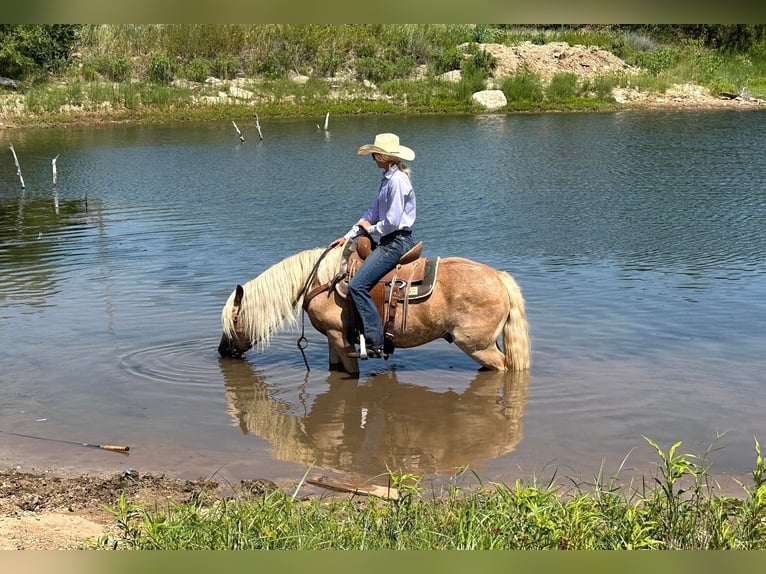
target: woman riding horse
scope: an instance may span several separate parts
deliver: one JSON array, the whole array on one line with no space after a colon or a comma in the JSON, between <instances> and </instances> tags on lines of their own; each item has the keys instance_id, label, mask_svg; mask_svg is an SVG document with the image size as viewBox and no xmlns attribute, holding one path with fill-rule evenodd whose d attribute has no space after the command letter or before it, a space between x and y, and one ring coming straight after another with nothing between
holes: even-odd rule
<instances>
[{"instance_id":1,"label":"woman riding horse","mask_svg":"<svg viewBox=\"0 0 766 574\"><path fill-rule=\"evenodd\" d=\"M360 146L357 155L371 155L383 174L375 200L366 211L361 219L343 236L330 243L330 247L341 247L350 239L364 233L380 236L379 244L366 259L349 283L349 294L362 325L359 351L354 350L349 353L349 357L366 359L368 357L387 358L384 348L384 333L381 319L370 292L380 279L396 266L402 256L415 245L412 230L416 217L416 201L411 179L411 171L403 161L415 159L415 151L400 144L398 135L391 133L377 134L373 143Z\"/></svg>"}]
</instances>

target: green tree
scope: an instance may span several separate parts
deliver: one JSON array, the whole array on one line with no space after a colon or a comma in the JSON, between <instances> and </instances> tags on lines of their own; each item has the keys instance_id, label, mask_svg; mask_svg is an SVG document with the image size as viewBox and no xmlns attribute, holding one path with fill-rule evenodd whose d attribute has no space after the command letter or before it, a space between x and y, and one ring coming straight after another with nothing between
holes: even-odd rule
<instances>
[{"instance_id":1,"label":"green tree","mask_svg":"<svg viewBox=\"0 0 766 574\"><path fill-rule=\"evenodd\" d=\"M44 79L47 75L60 69L68 62L71 49L77 39L81 26L65 24L44 25L38 24L30 25L0 24L0 76L6 76L17 80L36 79Z\"/></svg>"}]
</instances>

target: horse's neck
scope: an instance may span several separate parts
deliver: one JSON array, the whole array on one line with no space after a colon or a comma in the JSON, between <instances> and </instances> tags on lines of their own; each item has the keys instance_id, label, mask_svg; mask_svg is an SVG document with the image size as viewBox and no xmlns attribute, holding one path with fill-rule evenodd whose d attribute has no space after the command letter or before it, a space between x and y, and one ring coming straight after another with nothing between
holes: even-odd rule
<instances>
[{"instance_id":1,"label":"horse's neck","mask_svg":"<svg viewBox=\"0 0 766 574\"><path fill-rule=\"evenodd\" d=\"M287 319L294 319L294 315L300 307L302 299L301 295L317 263L324 251L321 247L304 251L289 257L272 266L245 286L246 298L251 308L258 310L258 318L252 316L250 320L265 323L257 330L263 333L279 326ZM335 249L328 252L318 268L314 282L325 282L332 278L337 271L341 251Z\"/></svg>"}]
</instances>

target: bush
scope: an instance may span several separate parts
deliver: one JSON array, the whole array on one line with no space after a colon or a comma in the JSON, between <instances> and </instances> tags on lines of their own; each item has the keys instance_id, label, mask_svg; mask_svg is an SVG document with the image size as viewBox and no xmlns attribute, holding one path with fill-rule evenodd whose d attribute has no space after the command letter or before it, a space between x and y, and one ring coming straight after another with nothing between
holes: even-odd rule
<instances>
[{"instance_id":1,"label":"bush","mask_svg":"<svg viewBox=\"0 0 766 574\"><path fill-rule=\"evenodd\" d=\"M394 61L390 59L369 57L359 58L356 63L356 69L357 77L362 80L368 80L377 84L386 81L404 77L411 71L414 66L414 58L411 56L400 56Z\"/></svg>"},{"instance_id":2,"label":"bush","mask_svg":"<svg viewBox=\"0 0 766 574\"><path fill-rule=\"evenodd\" d=\"M497 67L497 58L489 52L484 50L480 50L475 53L473 57L470 61L477 70L482 72L485 76L486 80Z\"/></svg>"},{"instance_id":3,"label":"bush","mask_svg":"<svg viewBox=\"0 0 766 574\"><path fill-rule=\"evenodd\" d=\"M612 90L618 83L617 79L612 76L598 76L593 79L584 81L580 91L583 93L592 96L601 101L614 101L612 94Z\"/></svg>"},{"instance_id":4,"label":"bush","mask_svg":"<svg viewBox=\"0 0 766 574\"><path fill-rule=\"evenodd\" d=\"M334 76L341 65L342 61L340 57L334 54L323 54L317 58L315 74L325 77L330 77Z\"/></svg>"},{"instance_id":5,"label":"bush","mask_svg":"<svg viewBox=\"0 0 766 574\"><path fill-rule=\"evenodd\" d=\"M156 83L165 85L170 83L172 81L174 74L174 69L173 62L169 56L165 54L154 54L151 59L149 69L149 80Z\"/></svg>"},{"instance_id":6,"label":"bush","mask_svg":"<svg viewBox=\"0 0 766 574\"><path fill-rule=\"evenodd\" d=\"M122 83L130 80L132 72L132 62L126 58L122 57L118 57L114 59L106 61L106 69L104 75L113 81Z\"/></svg>"},{"instance_id":7,"label":"bush","mask_svg":"<svg viewBox=\"0 0 766 574\"><path fill-rule=\"evenodd\" d=\"M510 102L542 102L544 98L544 91L540 75L525 71L509 77L504 80L501 88L506 98Z\"/></svg>"},{"instance_id":8,"label":"bush","mask_svg":"<svg viewBox=\"0 0 766 574\"><path fill-rule=\"evenodd\" d=\"M505 37L505 32L500 29L494 28L484 24L477 24L473 29L471 33L471 38L474 42L481 43L495 43Z\"/></svg>"},{"instance_id":9,"label":"bush","mask_svg":"<svg viewBox=\"0 0 766 574\"><path fill-rule=\"evenodd\" d=\"M635 54L636 64L640 67L645 69L653 75L657 75L671 68L674 60L674 53L668 47L661 47L651 52L639 52Z\"/></svg>"},{"instance_id":10,"label":"bush","mask_svg":"<svg viewBox=\"0 0 766 574\"><path fill-rule=\"evenodd\" d=\"M485 89L486 80L488 75L485 70L477 68L473 60L467 60L464 64L462 70L462 77L457 86L457 93L460 100L469 100L474 93Z\"/></svg>"},{"instance_id":11,"label":"bush","mask_svg":"<svg viewBox=\"0 0 766 574\"><path fill-rule=\"evenodd\" d=\"M68 63L70 52L81 29L81 25L0 24L0 76L6 76L20 80L29 78L42 80L46 74L60 70Z\"/></svg>"},{"instance_id":12,"label":"bush","mask_svg":"<svg viewBox=\"0 0 766 574\"><path fill-rule=\"evenodd\" d=\"M80 71L80 75L85 81L92 82L97 79L99 74L98 69L95 63L91 61L87 61L82 64Z\"/></svg>"},{"instance_id":13,"label":"bush","mask_svg":"<svg viewBox=\"0 0 766 574\"><path fill-rule=\"evenodd\" d=\"M213 74L220 79L226 80L235 78L239 70L240 66L239 58L231 54L219 54L213 62L212 69Z\"/></svg>"},{"instance_id":14,"label":"bush","mask_svg":"<svg viewBox=\"0 0 766 574\"><path fill-rule=\"evenodd\" d=\"M444 48L433 55L432 67L434 74L438 75L450 71L460 69L464 58L463 54L455 47L451 47L447 48Z\"/></svg>"},{"instance_id":15,"label":"bush","mask_svg":"<svg viewBox=\"0 0 766 574\"><path fill-rule=\"evenodd\" d=\"M578 96L578 82L576 74L569 72L556 74L552 79L544 92L549 100L554 102L567 100Z\"/></svg>"},{"instance_id":16,"label":"bush","mask_svg":"<svg viewBox=\"0 0 766 574\"><path fill-rule=\"evenodd\" d=\"M273 79L285 78L289 69L289 53L283 48L269 51L257 69L258 73L262 74L268 78Z\"/></svg>"},{"instance_id":17,"label":"bush","mask_svg":"<svg viewBox=\"0 0 766 574\"><path fill-rule=\"evenodd\" d=\"M625 45L626 45L633 50L639 52L651 52L657 50L657 42L652 38L644 34L629 31L624 34L623 38Z\"/></svg>"},{"instance_id":18,"label":"bush","mask_svg":"<svg viewBox=\"0 0 766 574\"><path fill-rule=\"evenodd\" d=\"M211 76L211 67L210 63L206 58L196 57L186 64L186 65L183 69L182 75L187 79L196 82L204 82L207 78Z\"/></svg>"}]
</instances>

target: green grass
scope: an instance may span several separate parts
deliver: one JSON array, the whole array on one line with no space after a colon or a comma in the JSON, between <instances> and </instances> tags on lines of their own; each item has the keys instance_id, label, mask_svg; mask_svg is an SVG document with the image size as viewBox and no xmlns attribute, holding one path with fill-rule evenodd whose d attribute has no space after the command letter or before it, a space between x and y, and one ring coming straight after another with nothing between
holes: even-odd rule
<instances>
[{"instance_id":1,"label":"green grass","mask_svg":"<svg viewBox=\"0 0 766 574\"><path fill-rule=\"evenodd\" d=\"M742 484L742 497L717 496L708 471L708 458L713 446L702 457L679 451L680 441L665 449L646 438L658 454L657 471L653 477L621 486L617 476L605 482L599 472L592 484L564 486L554 478L543 484L518 480L514 484L490 483L471 488L458 486L469 470L455 477L442 493L425 490L417 476L389 476L392 486L399 490L398 500L367 499L355 497L302 500L280 490L259 496L241 494L227 500L206 500L204 493L192 501L168 509L147 511L122 499L112 511L119 532L94 542L94 547L132 549L255 549L308 550L328 549L389 550L592 549L766 549L766 466L756 439L756 461L751 484Z\"/></svg>"},{"instance_id":2,"label":"green grass","mask_svg":"<svg viewBox=\"0 0 766 574\"><path fill-rule=\"evenodd\" d=\"M584 79L562 73L547 82L526 70L498 80L509 104L498 112L619 110L611 94L613 88L628 87L647 93L664 93L671 85L692 82L710 88L713 93L728 92L766 98L766 38L753 42L745 52L707 48L700 39L673 39L659 37L671 27L631 31L608 26L541 26L439 25L194 25L91 25L83 27L74 64L43 84L23 83L17 94L24 95L24 113L12 117L15 125L118 120L144 122L195 119L234 119L256 112L277 117L334 114L414 114L486 112L470 100L472 93L488 86L489 60L477 68L475 64L478 42L516 43L528 40L539 44L557 41L606 48L641 71L637 74L613 74ZM254 93L251 100L231 98L224 102L204 100L230 88L233 77L245 77L241 87ZM435 79L442 72L462 64L463 79L455 84ZM288 79L296 71L309 77L305 84ZM224 80L217 85L204 82L210 74ZM422 79L411 79L415 66L421 66ZM474 53L473 66L467 66L464 53ZM372 79L379 91L363 82Z\"/></svg>"}]
</instances>

